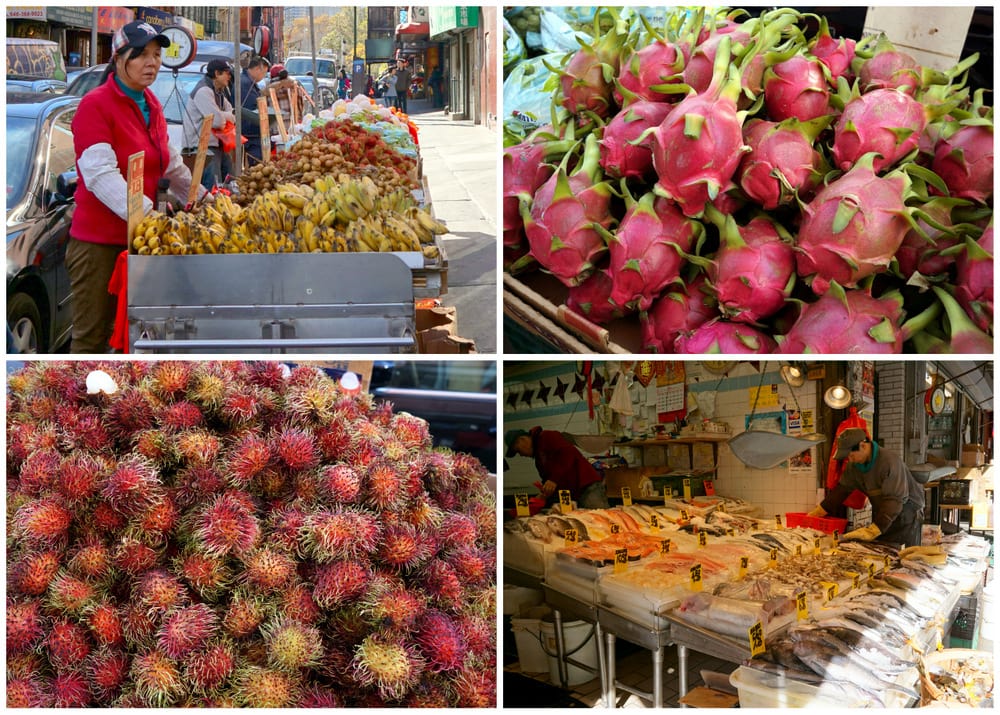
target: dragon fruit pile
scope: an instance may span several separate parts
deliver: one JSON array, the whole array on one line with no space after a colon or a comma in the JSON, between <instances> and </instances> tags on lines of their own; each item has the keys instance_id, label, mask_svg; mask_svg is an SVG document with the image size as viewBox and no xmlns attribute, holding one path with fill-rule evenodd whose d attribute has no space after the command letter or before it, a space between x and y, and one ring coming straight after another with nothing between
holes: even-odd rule
<instances>
[{"instance_id":1,"label":"dragon fruit pile","mask_svg":"<svg viewBox=\"0 0 1000 715\"><path fill-rule=\"evenodd\" d=\"M883 36L857 41L833 36L826 18L786 8L764 11L754 18L741 9L714 15L701 8L676 11L659 27L631 8L601 8L595 15L595 40L579 39L580 49L549 62L552 120L522 140L505 138L503 208L504 269L515 275L540 269L564 284L567 307L599 325L623 319L641 324L641 350L658 352L993 353L993 108L968 81L979 55L970 56L947 72L925 68Z\"/></svg>"},{"instance_id":2,"label":"dragon fruit pile","mask_svg":"<svg viewBox=\"0 0 1000 715\"><path fill-rule=\"evenodd\" d=\"M433 448L426 422L362 395L353 397L311 366L285 370L275 362L36 362L9 376L7 410L7 707L148 707L152 706L271 707L493 707L496 702L495 573L495 503L482 464L468 456ZM112 386L88 390L100 378Z\"/></svg>"}]
</instances>

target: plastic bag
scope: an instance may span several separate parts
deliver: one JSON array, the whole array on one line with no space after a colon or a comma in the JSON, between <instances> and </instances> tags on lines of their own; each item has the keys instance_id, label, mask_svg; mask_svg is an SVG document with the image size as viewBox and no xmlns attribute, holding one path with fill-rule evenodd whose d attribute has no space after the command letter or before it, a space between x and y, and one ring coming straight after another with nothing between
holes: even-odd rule
<instances>
[{"instance_id":1,"label":"plastic bag","mask_svg":"<svg viewBox=\"0 0 1000 715\"><path fill-rule=\"evenodd\" d=\"M221 148L223 152L228 153L235 150L236 144L236 127L233 122L227 121L223 128L219 129L212 128L212 133L218 140ZM241 143L245 144L248 140L245 136L241 136Z\"/></svg>"},{"instance_id":2,"label":"plastic bag","mask_svg":"<svg viewBox=\"0 0 1000 715\"><path fill-rule=\"evenodd\" d=\"M550 118L554 89L554 85L546 86L550 79L555 80L553 73L545 66L545 62L554 67L561 66L565 57L564 53L554 53L522 61L516 66L504 82L503 91L504 124L506 129L510 123L510 130L515 131L520 126L524 132L515 132L525 136L536 128L548 122Z\"/></svg>"},{"instance_id":3,"label":"plastic bag","mask_svg":"<svg viewBox=\"0 0 1000 715\"><path fill-rule=\"evenodd\" d=\"M543 9L541 13L540 24L541 46L544 52L576 52L581 46L577 37L589 44L593 41L591 35L585 32L575 30L554 12Z\"/></svg>"},{"instance_id":4,"label":"plastic bag","mask_svg":"<svg viewBox=\"0 0 1000 715\"><path fill-rule=\"evenodd\" d=\"M526 58L527 54L527 50L521 37L511 25L505 16L503 19L504 37L504 48L503 65L505 72L514 64Z\"/></svg>"}]
</instances>

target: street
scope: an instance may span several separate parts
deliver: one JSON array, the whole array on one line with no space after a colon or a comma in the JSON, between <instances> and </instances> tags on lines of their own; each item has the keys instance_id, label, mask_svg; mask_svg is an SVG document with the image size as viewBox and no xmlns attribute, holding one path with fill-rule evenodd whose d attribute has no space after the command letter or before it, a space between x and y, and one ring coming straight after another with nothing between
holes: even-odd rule
<instances>
[{"instance_id":1,"label":"street","mask_svg":"<svg viewBox=\"0 0 1000 715\"><path fill-rule=\"evenodd\" d=\"M436 218L448 225L449 233L443 237L449 264L447 294L442 297L442 304L456 307L458 336L475 340L477 352L484 354L495 353L497 349L497 207L498 133L469 121L456 121L439 109L433 109L428 101L410 99L408 107L410 116L418 126L421 155Z\"/></svg>"}]
</instances>

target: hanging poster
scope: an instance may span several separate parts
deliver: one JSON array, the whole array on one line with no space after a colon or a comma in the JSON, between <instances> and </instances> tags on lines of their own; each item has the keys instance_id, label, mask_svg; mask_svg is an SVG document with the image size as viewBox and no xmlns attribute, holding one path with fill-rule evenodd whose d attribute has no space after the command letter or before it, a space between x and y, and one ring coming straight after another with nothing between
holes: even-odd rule
<instances>
[{"instance_id":1,"label":"hanging poster","mask_svg":"<svg viewBox=\"0 0 1000 715\"><path fill-rule=\"evenodd\" d=\"M775 407L779 405L778 384L766 385L757 388L750 388L748 391L748 407L753 411L755 404L757 408L766 407Z\"/></svg>"},{"instance_id":2,"label":"hanging poster","mask_svg":"<svg viewBox=\"0 0 1000 715\"><path fill-rule=\"evenodd\" d=\"M663 372L657 374L656 381L657 388L656 399L656 410L659 423L667 423L682 419L686 416L685 401L685 363L681 361L666 361L662 363Z\"/></svg>"},{"instance_id":3,"label":"hanging poster","mask_svg":"<svg viewBox=\"0 0 1000 715\"><path fill-rule=\"evenodd\" d=\"M787 410L788 417L787 421L788 433L794 435L810 434L815 431L814 426L814 410ZM813 448L809 448L790 458L788 464L789 474L814 474Z\"/></svg>"}]
</instances>

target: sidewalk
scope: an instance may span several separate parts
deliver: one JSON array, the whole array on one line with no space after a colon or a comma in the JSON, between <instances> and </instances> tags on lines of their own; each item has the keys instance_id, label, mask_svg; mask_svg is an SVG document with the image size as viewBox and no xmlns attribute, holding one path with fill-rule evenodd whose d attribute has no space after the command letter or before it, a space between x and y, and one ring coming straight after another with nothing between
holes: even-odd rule
<instances>
[{"instance_id":1,"label":"sidewalk","mask_svg":"<svg viewBox=\"0 0 1000 715\"><path fill-rule=\"evenodd\" d=\"M443 305L456 307L459 337L475 339L477 351L482 354L497 353L497 250L498 220L497 183L499 167L498 133L468 121L455 121L423 100L409 100L408 107L410 115L418 127L421 157L435 216L449 226L449 234L443 237L449 263L448 292L442 298Z\"/></svg>"}]
</instances>

